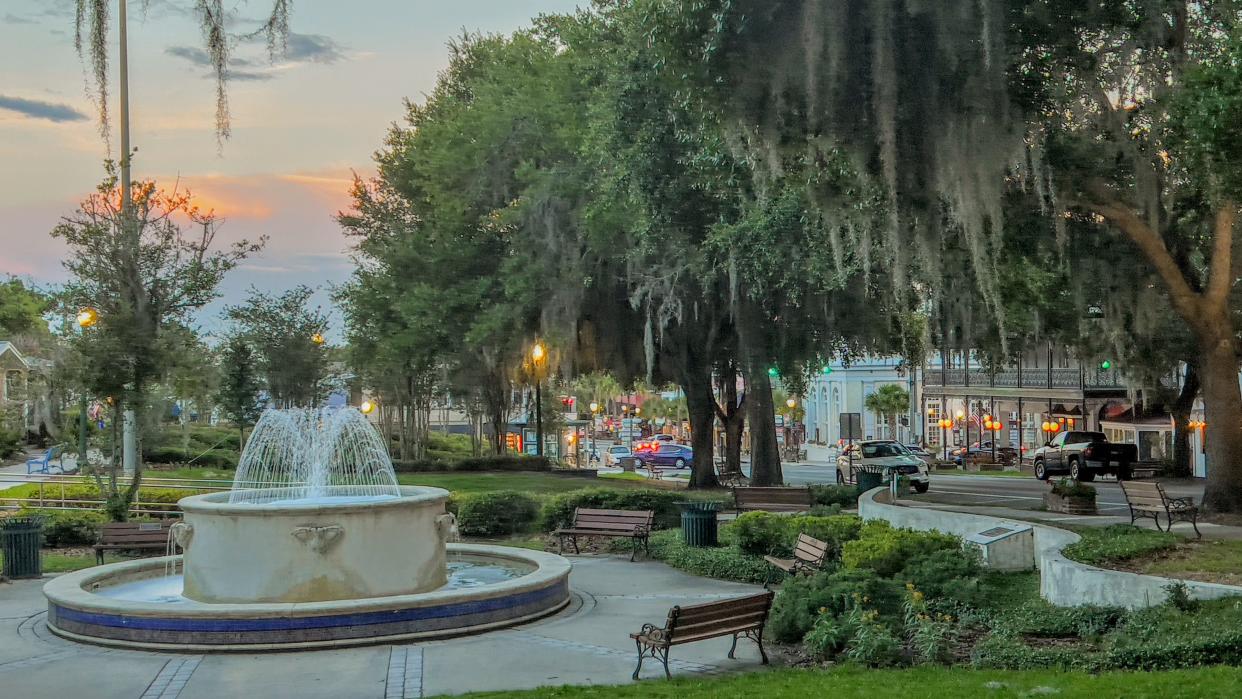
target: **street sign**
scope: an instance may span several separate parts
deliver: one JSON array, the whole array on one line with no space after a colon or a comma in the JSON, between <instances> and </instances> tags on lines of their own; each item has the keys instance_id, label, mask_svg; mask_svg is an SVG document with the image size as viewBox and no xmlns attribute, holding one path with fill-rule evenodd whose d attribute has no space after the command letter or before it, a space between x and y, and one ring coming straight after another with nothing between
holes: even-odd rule
<instances>
[{"instance_id":1,"label":"street sign","mask_svg":"<svg viewBox=\"0 0 1242 699\"><path fill-rule=\"evenodd\" d=\"M785 416L781 414L777 414L775 417L775 426L779 428L784 427L785 423Z\"/></svg>"},{"instance_id":2,"label":"street sign","mask_svg":"<svg viewBox=\"0 0 1242 699\"><path fill-rule=\"evenodd\" d=\"M848 440L857 440L862 438L862 422L860 413L840 413L840 438Z\"/></svg>"}]
</instances>

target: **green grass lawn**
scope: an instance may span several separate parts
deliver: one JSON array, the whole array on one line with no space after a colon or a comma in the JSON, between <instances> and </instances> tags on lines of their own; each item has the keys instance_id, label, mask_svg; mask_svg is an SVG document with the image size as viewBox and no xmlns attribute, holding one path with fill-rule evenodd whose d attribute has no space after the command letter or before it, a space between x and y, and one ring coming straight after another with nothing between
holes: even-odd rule
<instances>
[{"instance_id":1,"label":"green grass lawn","mask_svg":"<svg viewBox=\"0 0 1242 699\"><path fill-rule=\"evenodd\" d=\"M1161 576L1205 580L1237 585L1242 584L1242 541L1201 540L1184 542L1177 549L1143 561L1136 567L1142 572Z\"/></svg>"},{"instance_id":2,"label":"green grass lawn","mask_svg":"<svg viewBox=\"0 0 1242 699\"><path fill-rule=\"evenodd\" d=\"M59 573L76 571L97 565L93 550L87 550L70 554L45 549L42 554L43 560L43 573ZM123 556L105 553L105 563L114 563L132 559ZM0 565L3 561L3 554L0 552Z\"/></svg>"},{"instance_id":3,"label":"green grass lawn","mask_svg":"<svg viewBox=\"0 0 1242 699\"><path fill-rule=\"evenodd\" d=\"M756 696L766 699L799 699L822 696L843 699L886 697L917 697L921 699L983 697L1001 699L1052 695L1060 699L1093 699L1234 698L1242 691L1242 669L1221 667L1184 671L1086 674L1049 671L980 671L940 668L921 668L906 670L874 670L855 668L824 670L801 670L785 669L714 678L654 679L655 667L650 668L653 678L629 685L541 688L536 690L461 694L469 699L529 699L549 697L568 699L749 699Z\"/></svg>"}]
</instances>

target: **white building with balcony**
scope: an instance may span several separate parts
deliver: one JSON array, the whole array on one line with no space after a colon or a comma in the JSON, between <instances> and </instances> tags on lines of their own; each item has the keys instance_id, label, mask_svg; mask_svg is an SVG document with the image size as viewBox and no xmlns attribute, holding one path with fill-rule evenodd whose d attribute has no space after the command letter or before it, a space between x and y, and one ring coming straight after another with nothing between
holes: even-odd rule
<instances>
[{"instance_id":1,"label":"white building with balcony","mask_svg":"<svg viewBox=\"0 0 1242 699\"><path fill-rule=\"evenodd\" d=\"M802 398L805 411L805 423L808 441L820 444L836 444L842 437L840 418L841 413L860 413L862 426L862 439L898 439L904 442L918 441L921 437L920 422L911 418L916 412L914 377L899 357L873 357L869 356L847 364L835 361L827 367L828 371L817 375ZM865 403L868 396L887 384L899 385L911 395L911 405L907 413L898 419L895 435L888 420L866 410Z\"/></svg>"}]
</instances>

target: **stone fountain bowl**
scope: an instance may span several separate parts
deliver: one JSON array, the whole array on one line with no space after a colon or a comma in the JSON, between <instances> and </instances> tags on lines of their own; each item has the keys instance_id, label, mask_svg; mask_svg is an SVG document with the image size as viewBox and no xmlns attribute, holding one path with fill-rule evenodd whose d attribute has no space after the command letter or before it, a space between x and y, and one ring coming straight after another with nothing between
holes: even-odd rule
<instances>
[{"instance_id":1,"label":"stone fountain bowl","mask_svg":"<svg viewBox=\"0 0 1242 699\"><path fill-rule=\"evenodd\" d=\"M411 594L437 589L445 585L445 542L450 524L444 510L449 492L438 487L400 487L400 496L360 497L353 488L329 488L318 498L297 498L291 489L279 488L212 493L184 498L178 503L184 514L183 524L175 525L173 535L184 550L184 596L196 601L213 603L312 602Z\"/></svg>"},{"instance_id":2,"label":"stone fountain bowl","mask_svg":"<svg viewBox=\"0 0 1242 699\"><path fill-rule=\"evenodd\" d=\"M43 586L48 602L48 627L53 633L74 640L111 646L180 651L230 651L295 650L369 644L474 634L531 621L558 612L571 601L568 585L570 562L554 554L510 547L449 543L448 558L504 563L530 570L526 574L502 582L461 589L445 589L409 594L303 603L205 603L188 599L176 604L122 600L98 594L105 587L163 576L168 565L179 562L180 556L145 559L94 567L56 577Z\"/></svg>"}]
</instances>

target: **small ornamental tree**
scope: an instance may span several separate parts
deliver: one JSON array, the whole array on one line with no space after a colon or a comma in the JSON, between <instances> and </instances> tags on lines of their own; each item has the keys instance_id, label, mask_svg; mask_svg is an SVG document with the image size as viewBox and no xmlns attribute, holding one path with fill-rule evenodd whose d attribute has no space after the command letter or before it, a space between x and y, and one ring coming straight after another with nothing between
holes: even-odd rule
<instances>
[{"instance_id":1,"label":"small ornamental tree","mask_svg":"<svg viewBox=\"0 0 1242 699\"><path fill-rule=\"evenodd\" d=\"M263 384L256 355L251 346L241 337L235 335L228 338L221 351L221 377L218 401L226 417L238 426L240 437L239 446L245 448L245 430L256 423L264 408L261 398Z\"/></svg>"}]
</instances>

